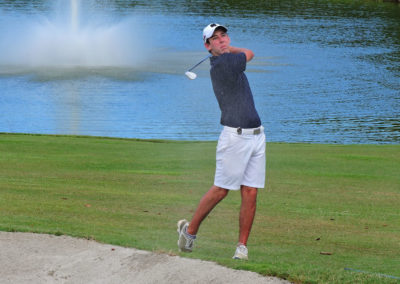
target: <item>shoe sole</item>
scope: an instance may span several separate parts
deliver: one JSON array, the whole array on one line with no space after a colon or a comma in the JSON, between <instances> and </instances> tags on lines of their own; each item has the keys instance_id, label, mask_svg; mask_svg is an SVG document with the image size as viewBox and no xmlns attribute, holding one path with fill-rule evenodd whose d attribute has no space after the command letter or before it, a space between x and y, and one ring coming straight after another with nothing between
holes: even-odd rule
<instances>
[{"instance_id":1,"label":"shoe sole","mask_svg":"<svg viewBox=\"0 0 400 284\"><path fill-rule=\"evenodd\" d=\"M244 260L248 260L248 257L242 257L234 256L233 259Z\"/></svg>"},{"instance_id":2,"label":"shoe sole","mask_svg":"<svg viewBox=\"0 0 400 284\"><path fill-rule=\"evenodd\" d=\"M187 223L189 222L185 219L178 221L177 225L177 229L178 235L180 239L181 232L186 223ZM184 252L192 252L192 250L189 250L184 248L180 248L179 245L179 238L177 244L178 245L179 251Z\"/></svg>"},{"instance_id":3,"label":"shoe sole","mask_svg":"<svg viewBox=\"0 0 400 284\"><path fill-rule=\"evenodd\" d=\"M183 227L188 221L185 219L178 221L177 226L177 231L180 236L181 231Z\"/></svg>"},{"instance_id":4,"label":"shoe sole","mask_svg":"<svg viewBox=\"0 0 400 284\"><path fill-rule=\"evenodd\" d=\"M240 252L235 252L234 256L231 258L235 259L244 260L248 260L248 255L246 254L244 254Z\"/></svg>"}]
</instances>

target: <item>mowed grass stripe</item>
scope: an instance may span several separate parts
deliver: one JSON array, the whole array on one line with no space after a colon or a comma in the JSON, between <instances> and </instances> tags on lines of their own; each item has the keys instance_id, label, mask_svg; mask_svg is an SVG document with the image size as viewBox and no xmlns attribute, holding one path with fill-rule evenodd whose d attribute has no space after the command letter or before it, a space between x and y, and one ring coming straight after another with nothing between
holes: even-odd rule
<instances>
[{"instance_id":1,"label":"mowed grass stripe","mask_svg":"<svg viewBox=\"0 0 400 284\"><path fill-rule=\"evenodd\" d=\"M259 192L257 214L248 246L250 261L240 262L231 259L237 239L240 193L232 192L219 204L202 225L194 252L183 256L210 260L234 268L251 270L263 274L274 275L294 281L308 283L396 283L397 279L382 276L378 274L399 276L400 215L399 211L400 191L400 145L335 145L267 143L267 187ZM95 239L102 242L179 255L176 245L176 220L183 218L190 219L200 198L212 184L215 166L215 142L195 142L119 139L91 137L0 134L0 229L7 231L24 231L68 235ZM347 267L369 272L361 273L343 269Z\"/></svg>"}]
</instances>

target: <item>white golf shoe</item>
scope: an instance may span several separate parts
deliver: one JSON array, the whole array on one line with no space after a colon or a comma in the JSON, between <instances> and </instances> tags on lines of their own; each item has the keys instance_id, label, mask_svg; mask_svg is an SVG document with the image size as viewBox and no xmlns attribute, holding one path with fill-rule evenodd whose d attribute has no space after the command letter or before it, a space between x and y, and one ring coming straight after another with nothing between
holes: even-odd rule
<instances>
[{"instance_id":1,"label":"white golf shoe","mask_svg":"<svg viewBox=\"0 0 400 284\"><path fill-rule=\"evenodd\" d=\"M248 250L246 246L242 244L239 244L237 247L234 255L233 258L234 259L248 260Z\"/></svg>"},{"instance_id":2,"label":"white golf shoe","mask_svg":"<svg viewBox=\"0 0 400 284\"><path fill-rule=\"evenodd\" d=\"M187 230L188 225L189 227L189 222L184 219L177 222L177 231L179 236L178 241L178 245L179 251L188 252L192 252L192 251L196 237L194 236L188 235Z\"/></svg>"}]
</instances>

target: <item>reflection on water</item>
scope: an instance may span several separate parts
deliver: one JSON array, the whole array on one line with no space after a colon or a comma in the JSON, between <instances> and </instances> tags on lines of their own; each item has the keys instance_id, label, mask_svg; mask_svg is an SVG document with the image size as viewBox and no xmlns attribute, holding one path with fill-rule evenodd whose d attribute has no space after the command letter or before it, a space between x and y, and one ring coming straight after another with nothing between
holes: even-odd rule
<instances>
[{"instance_id":1,"label":"reflection on water","mask_svg":"<svg viewBox=\"0 0 400 284\"><path fill-rule=\"evenodd\" d=\"M207 54L200 40L202 27L212 21L227 24L234 45L247 46L255 51L256 57L248 66L247 72L255 97L256 105L267 131L268 141L339 143L400 143L400 5L375 1L311 1L299 0L241 1L77 1L20 1L0 0L0 132L19 132L194 140L216 140L219 132L219 110L211 88L207 61L197 68L198 79L191 81L182 74ZM77 5L74 13L66 13L65 2Z\"/></svg>"}]
</instances>

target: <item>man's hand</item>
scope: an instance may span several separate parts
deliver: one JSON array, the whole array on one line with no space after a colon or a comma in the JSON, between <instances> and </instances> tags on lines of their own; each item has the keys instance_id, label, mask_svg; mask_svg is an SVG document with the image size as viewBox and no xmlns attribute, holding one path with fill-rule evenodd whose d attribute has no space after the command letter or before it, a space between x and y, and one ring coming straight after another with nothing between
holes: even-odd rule
<instances>
[{"instance_id":1,"label":"man's hand","mask_svg":"<svg viewBox=\"0 0 400 284\"><path fill-rule=\"evenodd\" d=\"M246 61L248 62L253 59L254 55L254 53L250 50L245 48L241 48L237 47L229 46L229 51L232 53L245 53L246 57Z\"/></svg>"}]
</instances>

